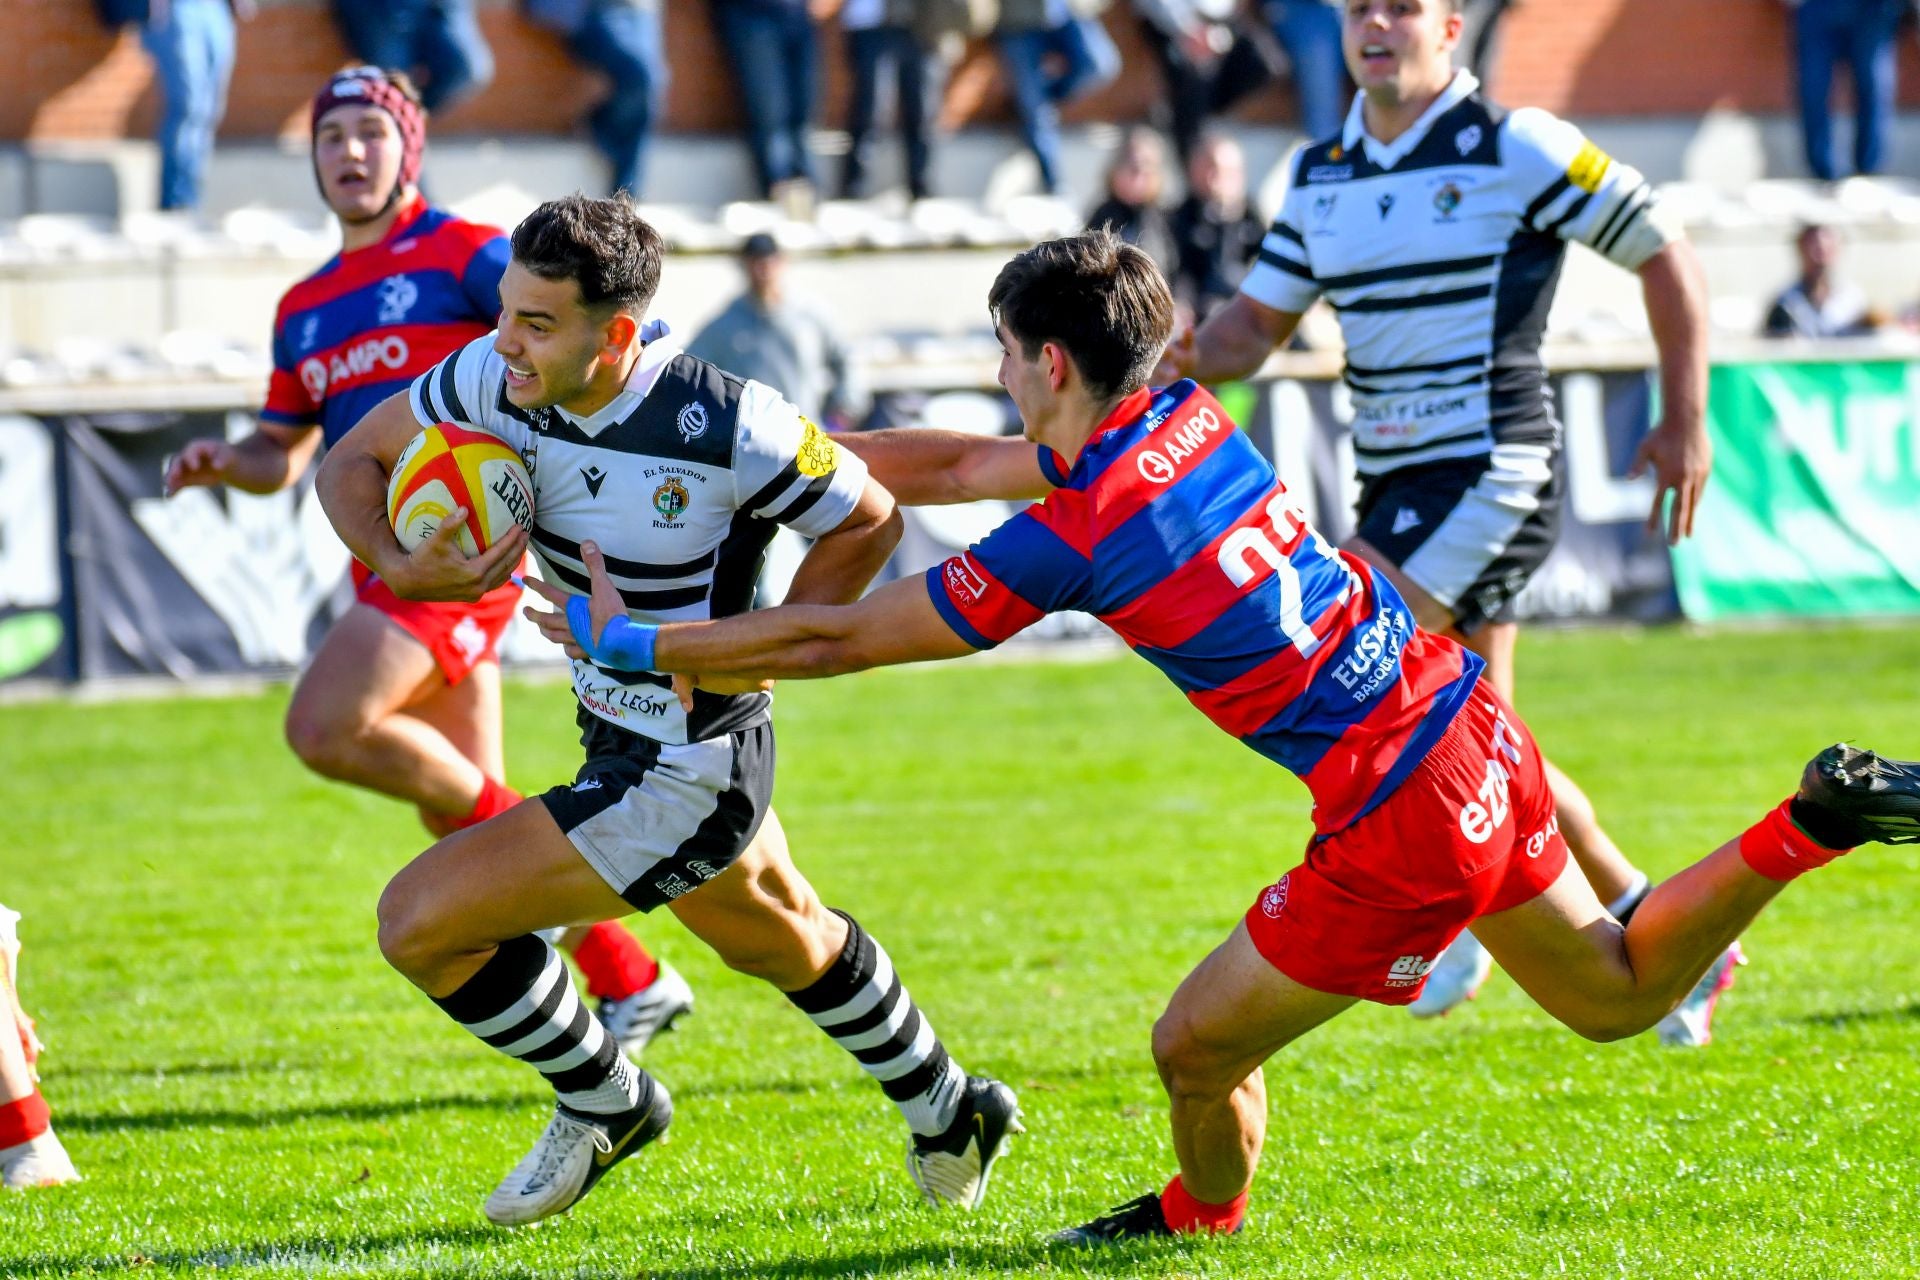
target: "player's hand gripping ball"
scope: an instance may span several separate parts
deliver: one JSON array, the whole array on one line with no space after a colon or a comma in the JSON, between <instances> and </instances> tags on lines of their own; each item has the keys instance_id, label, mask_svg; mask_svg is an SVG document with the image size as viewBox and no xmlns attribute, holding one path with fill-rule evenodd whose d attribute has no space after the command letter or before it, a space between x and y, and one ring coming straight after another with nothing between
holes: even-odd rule
<instances>
[{"instance_id":1,"label":"player's hand gripping ball","mask_svg":"<svg viewBox=\"0 0 1920 1280\"><path fill-rule=\"evenodd\" d=\"M516 451L493 434L443 422L418 433L397 460L390 476L387 499L389 519L399 545L410 552L435 533L457 508L467 512L453 539L469 558L480 553L517 524L531 531L533 516L533 482Z\"/></svg>"}]
</instances>

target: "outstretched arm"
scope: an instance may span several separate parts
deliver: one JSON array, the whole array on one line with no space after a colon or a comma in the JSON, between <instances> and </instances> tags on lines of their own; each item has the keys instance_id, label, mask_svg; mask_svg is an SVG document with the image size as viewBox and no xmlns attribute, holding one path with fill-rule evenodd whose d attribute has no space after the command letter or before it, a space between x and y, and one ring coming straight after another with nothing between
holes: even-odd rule
<instances>
[{"instance_id":1,"label":"outstretched arm","mask_svg":"<svg viewBox=\"0 0 1920 1280\"><path fill-rule=\"evenodd\" d=\"M976 650L952 630L933 605L924 576L893 581L852 605L785 605L709 622L651 626L630 622L606 573L602 555L590 542L581 548L593 586L591 597L574 596L530 577L528 585L555 606L555 611L527 610L527 615L572 657L589 658L609 668L767 679L819 678L880 666L962 656Z\"/></svg>"},{"instance_id":2,"label":"outstretched arm","mask_svg":"<svg viewBox=\"0 0 1920 1280\"><path fill-rule=\"evenodd\" d=\"M1041 470L1037 446L1019 438L982 436L949 430L926 428L896 428L836 436L836 441L863 459L871 476L891 492L899 503L912 506L954 504L984 499L1027 500L1041 498L1054 487Z\"/></svg>"}]
</instances>

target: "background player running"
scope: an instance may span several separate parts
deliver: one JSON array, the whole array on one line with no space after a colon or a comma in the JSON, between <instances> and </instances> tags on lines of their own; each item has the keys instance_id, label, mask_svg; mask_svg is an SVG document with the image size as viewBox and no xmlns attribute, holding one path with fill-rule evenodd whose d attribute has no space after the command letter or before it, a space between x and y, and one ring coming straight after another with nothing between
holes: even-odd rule
<instances>
[{"instance_id":1,"label":"background player running","mask_svg":"<svg viewBox=\"0 0 1920 1280\"><path fill-rule=\"evenodd\" d=\"M555 981L559 963L534 930L666 906L731 967L771 982L878 1081L909 1126L908 1167L929 1202L977 1206L1007 1134L1019 1130L1017 1101L1005 1084L965 1074L907 992L886 953L848 914L827 908L793 863L770 805L774 763L771 695L753 682L677 701L666 678L615 658L573 665L585 760L576 781L436 843L390 882L380 904L380 944L387 958L469 1032L545 1073L558 1095L554 1121L485 1204L493 1222L521 1224L567 1210L615 1163L660 1135L673 1115L667 1091L608 1042ZM667 323L646 318L660 276L663 240L625 201L572 197L541 206L514 231L498 331L469 344L377 408L330 453L318 482L325 508L349 546L412 596L480 597L513 570L524 534L469 560L442 537L404 553L386 521L386 474L419 425L450 417L496 433L526 457L536 490L532 545L547 576L581 592L595 573L622 614L651 621L722 616L749 608L767 544L781 523L814 540L789 588L789 600L837 603L857 597L897 544L901 524L891 499L854 459L776 393L682 352Z\"/></svg>"},{"instance_id":2,"label":"background player running","mask_svg":"<svg viewBox=\"0 0 1920 1280\"><path fill-rule=\"evenodd\" d=\"M464 221L425 202L417 187L425 142L425 114L406 77L362 66L332 76L311 104L310 117L316 182L342 233L342 252L287 292L277 310L273 344L275 368L257 432L233 444L218 438L192 441L169 461L166 490L223 483L253 493L271 493L298 481L323 440L334 444L361 416L449 352L493 327L508 248L499 229ZM521 594L509 583L474 603L407 600L359 561L353 562L356 602L331 629L295 688L285 723L288 740L306 765L322 775L412 801L428 829L439 836L487 819L520 799L505 783L497 646ZM692 992L678 973L653 958L623 926L610 920L563 938L600 1006L599 1015L632 1053L692 1006Z\"/></svg>"},{"instance_id":3,"label":"background player running","mask_svg":"<svg viewBox=\"0 0 1920 1280\"><path fill-rule=\"evenodd\" d=\"M1155 392L1144 385L1172 325L1172 295L1146 254L1101 232L1037 246L1003 268L989 297L1003 352L1000 375L1038 452L1011 442L914 431L895 433L887 474L926 474L928 493L970 488L987 497L1059 486L962 555L845 607L783 607L706 624L636 626L597 565L591 604L543 590L564 611L539 615L543 632L576 654L620 650L651 670L799 678L968 653L995 645L1054 610L1086 609L1115 630L1221 728L1302 778L1313 795L1315 833L1300 864L1263 891L1227 939L1185 979L1153 1031L1153 1054L1168 1092L1179 1173L1166 1188L1060 1237L1071 1244L1240 1228L1264 1135L1267 1106L1259 1067L1274 1052L1362 999L1401 1005L1416 997L1433 956L1472 920L1502 967L1548 1012L1585 1037L1608 1041L1643 1031L1672 1009L1785 882L1865 841L1920 841L1920 769L1837 745L1809 764L1798 792L1742 835L1655 888L1625 927L1610 916L1567 855L1538 749L1471 652L1419 628L1387 576L1314 532L1264 459L1211 396L1188 380Z\"/></svg>"},{"instance_id":4,"label":"background player running","mask_svg":"<svg viewBox=\"0 0 1920 1280\"><path fill-rule=\"evenodd\" d=\"M1191 376L1206 384L1251 375L1289 337L1315 298L1326 297L1343 326L1360 490L1358 530L1346 547L1385 572L1425 628L1450 634L1484 658L1493 686L1512 699L1516 631L1512 603L1557 540L1563 481L1560 441L1538 349L1568 240L1583 242L1640 277L1659 359L1662 418L1640 447L1633 469L1653 468L1657 491L1648 523L1675 541L1689 533L1711 458L1704 424L1707 329L1704 282L1694 252L1641 174L1603 154L1573 126L1535 107L1508 112L1481 96L1474 76L1451 65L1462 24L1455 0L1350 0L1342 32L1347 65L1359 88L1342 133L1300 151L1285 202L1237 296L1161 362L1160 380ZM1596 890L1619 919L1628 919L1650 883L1609 839L1582 790L1548 763L1563 834ZM1492 963L1469 934L1438 964L1415 1014L1443 1013L1478 990ZM1742 958L1733 944L1659 1033L1670 1044L1705 1044L1714 1002Z\"/></svg>"}]
</instances>

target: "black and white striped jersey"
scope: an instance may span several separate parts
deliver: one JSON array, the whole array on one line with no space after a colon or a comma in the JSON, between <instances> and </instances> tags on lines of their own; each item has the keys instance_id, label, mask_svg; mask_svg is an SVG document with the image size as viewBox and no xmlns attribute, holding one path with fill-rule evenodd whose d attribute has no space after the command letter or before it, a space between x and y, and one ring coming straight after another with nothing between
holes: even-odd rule
<instances>
[{"instance_id":1,"label":"black and white striped jersey","mask_svg":"<svg viewBox=\"0 0 1920 1280\"><path fill-rule=\"evenodd\" d=\"M524 411L506 399L503 359L494 352L492 334L471 342L416 379L409 394L412 410L422 424L456 421L496 434L520 453L533 479L535 510L531 544L547 580L584 595L590 584L579 549L585 540L597 543L633 620L654 623L702 620L748 610L768 543L781 523L810 538L830 533L852 512L866 483L867 469L772 389L685 354L665 323L652 320L641 331L646 345L622 393L598 413L584 419L555 408ZM700 741L757 724L768 716L771 696L759 693L721 697L698 691L693 713L684 713L663 675L606 671L587 661L573 662L573 683L582 707L606 722L670 745Z\"/></svg>"},{"instance_id":2,"label":"black and white striped jersey","mask_svg":"<svg viewBox=\"0 0 1920 1280\"><path fill-rule=\"evenodd\" d=\"M1241 290L1254 300L1285 312L1301 312L1322 295L1335 307L1345 339L1357 470L1373 476L1416 463L1486 454L1498 442L1558 443L1539 347L1568 240L1578 240L1633 270L1679 236L1646 180L1587 141L1578 128L1538 108L1505 111L1479 95L1477 79L1461 70L1444 93L1410 130L1386 145L1367 135L1357 96L1341 137L1306 147L1297 157L1284 203Z\"/></svg>"}]
</instances>

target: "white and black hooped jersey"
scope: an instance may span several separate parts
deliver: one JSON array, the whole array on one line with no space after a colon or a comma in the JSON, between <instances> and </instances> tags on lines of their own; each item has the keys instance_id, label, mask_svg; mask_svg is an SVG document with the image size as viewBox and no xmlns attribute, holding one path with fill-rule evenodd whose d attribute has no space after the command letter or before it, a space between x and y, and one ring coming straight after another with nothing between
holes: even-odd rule
<instances>
[{"instance_id":1,"label":"white and black hooped jersey","mask_svg":"<svg viewBox=\"0 0 1920 1280\"><path fill-rule=\"evenodd\" d=\"M1539 347L1568 239L1583 242L1625 268L1635 269L1678 236L1640 173L1608 157L1574 126L1536 108L1507 112L1479 96L1476 78L1462 70L1418 123L1388 145L1367 135L1357 96L1341 137L1305 147L1297 158L1288 193L1241 291L1271 308L1299 313L1324 294L1335 309L1345 337L1357 470L1371 476L1411 464L1486 454L1498 442L1558 443Z\"/></svg>"},{"instance_id":2,"label":"white and black hooped jersey","mask_svg":"<svg viewBox=\"0 0 1920 1280\"><path fill-rule=\"evenodd\" d=\"M704 620L750 609L766 547L780 523L812 538L831 532L852 512L866 483L866 467L773 390L686 354L663 322L652 321L641 332L646 345L620 396L592 417L580 418L558 409L522 410L505 397L505 361L492 350L492 334L470 343L415 380L409 399L420 422L458 421L498 435L521 454L534 481L535 511L531 545L548 580L579 594L590 589L580 544L596 541L633 620L653 623ZM721 697L697 691L694 712L684 713L663 675L606 671L586 661L573 662L573 684L583 709L611 724L670 745L699 741L751 726L767 718L771 697L762 693Z\"/></svg>"}]
</instances>

